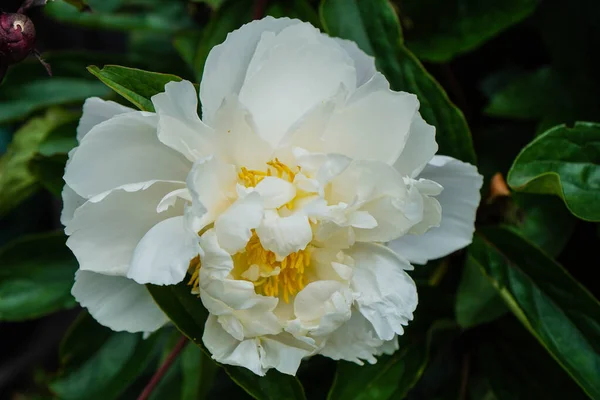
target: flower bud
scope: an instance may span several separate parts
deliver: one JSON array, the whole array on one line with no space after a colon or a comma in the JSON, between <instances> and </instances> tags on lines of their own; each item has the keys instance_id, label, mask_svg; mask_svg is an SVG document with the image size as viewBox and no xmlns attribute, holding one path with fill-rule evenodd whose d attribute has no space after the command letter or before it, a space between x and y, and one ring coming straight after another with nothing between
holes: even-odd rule
<instances>
[{"instance_id":1,"label":"flower bud","mask_svg":"<svg viewBox=\"0 0 600 400\"><path fill-rule=\"evenodd\" d=\"M8 65L18 63L27 57L34 49L36 35L34 25L28 17L22 14L8 13L2 13L0 16L0 62Z\"/></svg>"}]
</instances>

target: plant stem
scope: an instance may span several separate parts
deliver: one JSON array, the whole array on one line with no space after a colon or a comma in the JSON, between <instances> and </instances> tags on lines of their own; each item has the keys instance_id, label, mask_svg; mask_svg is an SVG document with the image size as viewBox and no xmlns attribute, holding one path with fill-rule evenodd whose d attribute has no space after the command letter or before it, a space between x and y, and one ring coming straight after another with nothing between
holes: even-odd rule
<instances>
[{"instance_id":1,"label":"plant stem","mask_svg":"<svg viewBox=\"0 0 600 400\"><path fill-rule=\"evenodd\" d=\"M265 16L264 15L268 1L269 0L256 0L255 3L254 8L253 19L256 20L261 19Z\"/></svg>"},{"instance_id":2,"label":"plant stem","mask_svg":"<svg viewBox=\"0 0 600 400\"><path fill-rule=\"evenodd\" d=\"M164 362L156 372L151 379L140 395L137 400L147 400L150 396L155 388L166 373L172 365L175 360L180 353L188 342L188 337L182 336L173 349L169 354Z\"/></svg>"}]
</instances>

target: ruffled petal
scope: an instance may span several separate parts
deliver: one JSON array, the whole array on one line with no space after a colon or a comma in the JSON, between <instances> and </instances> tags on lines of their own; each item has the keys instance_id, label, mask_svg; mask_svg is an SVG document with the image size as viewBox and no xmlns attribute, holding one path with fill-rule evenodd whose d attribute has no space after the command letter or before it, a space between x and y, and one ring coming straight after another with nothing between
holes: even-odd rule
<instances>
[{"instance_id":1,"label":"ruffled petal","mask_svg":"<svg viewBox=\"0 0 600 400\"><path fill-rule=\"evenodd\" d=\"M408 138L405 146L400 155L394 164L394 168L399 171L401 175L405 176L414 177L418 175L437 152L438 146L435 137L436 128L426 123L417 111L410 127Z\"/></svg>"},{"instance_id":2,"label":"ruffled petal","mask_svg":"<svg viewBox=\"0 0 600 400\"><path fill-rule=\"evenodd\" d=\"M145 287L123 277L110 276L79 270L75 276L75 283L71 292L81 306L87 308L90 313L99 323L116 331L139 332L153 332L168 322L168 318L158 307Z\"/></svg>"},{"instance_id":3,"label":"ruffled petal","mask_svg":"<svg viewBox=\"0 0 600 400\"><path fill-rule=\"evenodd\" d=\"M215 230L218 240L220 246L231 254L235 254L244 248L248 242L252 234L251 230L257 228L263 218L264 210L261 197L257 192L252 192L245 197L237 200L224 212L219 216L215 222Z\"/></svg>"},{"instance_id":4,"label":"ruffled petal","mask_svg":"<svg viewBox=\"0 0 600 400\"><path fill-rule=\"evenodd\" d=\"M256 232L264 249L271 251L281 258L285 257L290 254L304 249L312 239L312 231L308 217L301 214L296 214L285 217L279 216L278 212L274 210L266 210L261 224L256 228Z\"/></svg>"},{"instance_id":5,"label":"ruffled petal","mask_svg":"<svg viewBox=\"0 0 600 400\"><path fill-rule=\"evenodd\" d=\"M80 142L87 133L95 126L117 115L136 111L134 109L124 106L112 101L107 101L97 97L87 98L83 106L83 112L77 128L76 138Z\"/></svg>"}]
</instances>

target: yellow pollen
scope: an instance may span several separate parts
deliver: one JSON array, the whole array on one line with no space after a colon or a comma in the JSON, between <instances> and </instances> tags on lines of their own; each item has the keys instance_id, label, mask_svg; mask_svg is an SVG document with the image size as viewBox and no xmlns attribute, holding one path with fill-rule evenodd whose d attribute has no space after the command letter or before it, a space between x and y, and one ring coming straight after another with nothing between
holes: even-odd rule
<instances>
[{"instance_id":1,"label":"yellow pollen","mask_svg":"<svg viewBox=\"0 0 600 400\"><path fill-rule=\"evenodd\" d=\"M191 288L195 288L199 286L199 273L201 266L201 261L199 255L197 255L190 261L188 269L188 272L192 274L190 279L187 284L193 287Z\"/></svg>"},{"instance_id":2,"label":"yellow pollen","mask_svg":"<svg viewBox=\"0 0 600 400\"><path fill-rule=\"evenodd\" d=\"M290 182L293 182L296 174L299 170L295 172L276 158L266 163L268 167L266 171L252 170L242 167L238 175L239 178L246 187L254 187L267 176L276 176L282 179L286 179Z\"/></svg>"},{"instance_id":3,"label":"yellow pollen","mask_svg":"<svg viewBox=\"0 0 600 400\"><path fill-rule=\"evenodd\" d=\"M305 287L306 283L305 271L310 262L310 256L307 249L302 250L290 254L280 261L276 261L276 255L272 252L264 249L256 233L254 231L245 249L245 253L247 266L258 265L262 270L273 271L279 267L279 274L261 278L254 282L256 292L268 296L277 297L281 294L285 302L289 304L289 299Z\"/></svg>"}]
</instances>

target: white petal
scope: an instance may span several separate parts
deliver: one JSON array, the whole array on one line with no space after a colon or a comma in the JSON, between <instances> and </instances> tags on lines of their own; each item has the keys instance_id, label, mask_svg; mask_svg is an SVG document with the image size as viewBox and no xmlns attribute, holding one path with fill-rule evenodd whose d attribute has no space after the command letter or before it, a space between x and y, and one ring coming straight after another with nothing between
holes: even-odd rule
<instances>
[{"instance_id":1,"label":"white petal","mask_svg":"<svg viewBox=\"0 0 600 400\"><path fill-rule=\"evenodd\" d=\"M68 184L65 184L61 194L63 203L63 207L60 218L60 222L65 226L70 222L73 217L75 210L85 203L86 199L77 194Z\"/></svg>"},{"instance_id":2,"label":"white petal","mask_svg":"<svg viewBox=\"0 0 600 400\"><path fill-rule=\"evenodd\" d=\"M265 208L270 209L275 209L281 207L292 200L293 200L296 195L296 189L294 185L288 181L283 179L271 176L267 176L256 185L255 189L263 198Z\"/></svg>"},{"instance_id":3,"label":"white petal","mask_svg":"<svg viewBox=\"0 0 600 400\"><path fill-rule=\"evenodd\" d=\"M290 375L295 375L303 358L309 356L314 353L316 347L304 341L295 338L288 334L283 333L276 336L272 335L261 337L260 346L261 363L264 369L274 368L282 373Z\"/></svg>"},{"instance_id":4,"label":"white petal","mask_svg":"<svg viewBox=\"0 0 600 400\"><path fill-rule=\"evenodd\" d=\"M77 128L77 140L80 142L87 133L95 126L117 115L135 111L134 109L124 106L112 101L106 101L97 97L87 98L83 106L83 113Z\"/></svg>"},{"instance_id":5,"label":"white petal","mask_svg":"<svg viewBox=\"0 0 600 400\"><path fill-rule=\"evenodd\" d=\"M208 229L200 238L199 244L202 251L201 255L202 277L208 279L225 279L233 268L233 261L230 254L221 248L218 243L216 234L214 229Z\"/></svg>"},{"instance_id":6,"label":"white petal","mask_svg":"<svg viewBox=\"0 0 600 400\"><path fill-rule=\"evenodd\" d=\"M360 295L357 299L358 309L365 318L370 321L379 337L383 340L392 340L395 334L403 334L403 325L407 325L409 320L412 320L417 303L417 295L415 283L404 270L411 268L410 264L389 249L380 245L359 243L346 252L355 260L355 269L351 284L352 289Z\"/></svg>"},{"instance_id":7,"label":"white petal","mask_svg":"<svg viewBox=\"0 0 600 400\"><path fill-rule=\"evenodd\" d=\"M157 223L168 218L183 214L182 205L176 206L160 214L156 212L156 207L162 197L167 193L179 187L179 184L166 182L148 182L145 186L135 185L125 186L95 197L91 199L76 210L72 219L66 227L65 232L70 236L67 242L68 247L73 251L82 269L112 275L124 275L129 267L135 248L144 235Z\"/></svg>"},{"instance_id":8,"label":"white petal","mask_svg":"<svg viewBox=\"0 0 600 400\"><path fill-rule=\"evenodd\" d=\"M87 308L90 313L99 323L116 331L141 332L153 332L168 322L168 318L158 307L145 287L123 277L108 276L91 272L78 270L75 276L75 283L71 292L81 306Z\"/></svg>"},{"instance_id":9,"label":"white petal","mask_svg":"<svg viewBox=\"0 0 600 400\"><path fill-rule=\"evenodd\" d=\"M158 116L158 137L161 142L182 154L193 163L197 159L216 153L216 137L215 132L201 121L197 113L198 96L192 83L188 81L166 83L165 92L154 95L151 99Z\"/></svg>"},{"instance_id":10,"label":"white petal","mask_svg":"<svg viewBox=\"0 0 600 400\"><path fill-rule=\"evenodd\" d=\"M437 197L442 209L442 219L439 227L431 229L422 235L416 236L408 235L389 243L389 247L413 263L424 264L429 260L443 257L470 244L472 240L476 210L480 200L480 189L482 185L482 176L478 174L476 167L452 158L443 156L435 156L431 162L427 165L419 177L432 180L442 185L445 190Z\"/></svg>"},{"instance_id":11,"label":"white petal","mask_svg":"<svg viewBox=\"0 0 600 400\"><path fill-rule=\"evenodd\" d=\"M153 180L163 180L184 181L190 167L189 161L175 151L163 145L156 137L156 120L155 116L139 112L132 112L125 114L118 115L96 126L85 136L80 145L74 152L66 169L64 178L66 183L81 196L87 198L118 187L123 185Z\"/></svg>"},{"instance_id":12,"label":"white petal","mask_svg":"<svg viewBox=\"0 0 600 400\"><path fill-rule=\"evenodd\" d=\"M238 94L245 78L247 68L263 32L272 32L277 33L287 26L300 23L301 21L282 18L267 17L263 19L254 21L244 25L239 29L228 34L226 39L223 43L212 48L206 60L200 87L200 97L202 105L202 113L204 121L209 125L213 126L214 116L225 98L232 94Z\"/></svg>"},{"instance_id":13,"label":"white petal","mask_svg":"<svg viewBox=\"0 0 600 400\"><path fill-rule=\"evenodd\" d=\"M308 281L327 280L335 280L343 282L347 282L351 279L353 272L354 261L342 251L335 250L328 248L315 248L311 250L311 268L306 272L307 274Z\"/></svg>"},{"instance_id":14,"label":"white petal","mask_svg":"<svg viewBox=\"0 0 600 400\"><path fill-rule=\"evenodd\" d=\"M189 190L186 188L181 188L168 193L163 197L157 207L157 212L162 212L168 209L176 204L178 199L181 199L191 203L192 199Z\"/></svg>"},{"instance_id":15,"label":"white petal","mask_svg":"<svg viewBox=\"0 0 600 400\"><path fill-rule=\"evenodd\" d=\"M330 120L329 125L323 139L326 143L326 151L340 153L352 158L360 160L375 160L390 164L394 163L402 152L409 135L410 124L418 108L419 103L415 95L404 92L395 92L388 89L382 90L376 88L368 90L370 83L367 83L360 92L358 91L348 100L347 104L336 110Z\"/></svg>"},{"instance_id":16,"label":"white petal","mask_svg":"<svg viewBox=\"0 0 600 400\"><path fill-rule=\"evenodd\" d=\"M394 164L394 167L404 176L414 177L418 175L432 158L438 150L438 146L435 137L435 127L426 123L417 111L411 124L408 138L405 146L402 152Z\"/></svg>"},{"instance_id":17,"label":"white petal","mask_svg":"<svg viewBox=\"0 0 600 400\"><path fill-rule=\"evenodd\" d=\"M286 217L280 217L276 210L266 210L261 224L256 229L257 234L263 247L267 250L271 251L280 257L285 257L290 254L306 248L307 244L312 240L312 230L307 216L300 214L296 214Z\"/></svg>"},{"instance_id":18,"label":"white petal","mask_svg":"<svg viewBox=\"0 0 600 400\"><path fill-rule=\"evenodd\" d=\"M362 50L358 46L354 41L337 38L333 38L346 52L353 60L357 76L357 86L361 86L367 82L376 74L375 61L374 57L368 55Z\"/></svg>"},{"instance_id":19,"label":"white petal","mask_svg":"<svg viewBox=\"0 0 600 400\"><path fill-rule=\"evenodd\" d=\"M245 247L252 234L251 230L257 228L261 222L264 212L262 199L258 193L250 193L244 198L236 200L228 209L219 216L215 222L215 230L218 240L220 246L231 254L235 254Z\"/></svg>"},{"instance_id":20,"label":"white petal","mask_svg":"<svg viewBox=\"0 0 600 400\"><path fill-rule=\"evenodd\" d=\"M335 360L343 360L356 363L360 365L364 364L362 360L365 360L372 364L376 363L377 359L373 356L378 354L378 348L385 342L378 338L371 323L357 310L353 308L351 318L328 337L324 347L320 350L320 354Z\"/></svg>"},{"instance_id":21,"label":"white petal","mask_svg":"<svg viewBox=\"0 0 600 400\"><path fill-rule=\"evenodd\" d=\"M193 166L187 178L186 182L192 198L192 211L195 216L202 219L205 225L214 221L217 217L230 206L235 195L235 187L237 180L237 176L234 166L223 162L214 156L211 156L204 159L198 160ZM203 226L195 227L200 230Z\"/></svg>"},{"instance_id":22,"label":"white petal","mask_svg":"<svg viewBox=\"0 0 600 400\"><path fill-rule=\"evenodd\" d=\"M149 230L140 241L135 249L131 263L126 276L141 284L169 285L181 282L185 276L191 259L198 255L197 235L185 228L183 215L161 221Z\"/></svg>"},{"instance_id":23,"label":"white petal","mask_svg":"<svg viewBox=\"0 0 600 400\"><path fill-rule=\"evenodd\" d=\"M334 41L326 37L309 24L299 24L285 28L277 35L263 35L256 52L248 69L245 81L241 88L239 97L253 115L261 136L275 147L292 125L306 113L322 101L327 100L334 96L342 85L351 91L355 88L356 78L353 63L345 51ZM260 45L264 40L268 41L268 45Z\"/></svg>"},{"instance_id":24,"label":"white petal","mask_svg":"<svg viewBox=\"0 0 600 400\"><path fill-rule=\"evenodd\" d=\"M376 355L380 355L384 354L391 355L396 351L399 349L398 335L395 335L393 339L386 341L380 346L377 348L377 352Z\"/></svg>"},{"instance_id":25,"label":"white petal","mask_svg":"<svg viewBox=\"0 0 600 400\"><path fill-rule=\"evenodd\" d=\"M255 169L262 170L266 167L265 163L269 161L272 157L273 151L272 147L264 140L259 135L252 116L248 110L241 104L236 96L228 96L216 113L213 125L217 134L220 158L221 156L225 162L239 166L243 166L249 169Z\"/></svg>"}]
</instances>

